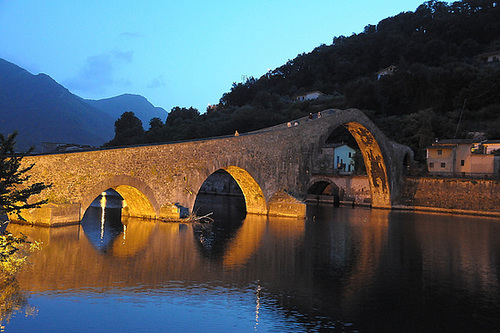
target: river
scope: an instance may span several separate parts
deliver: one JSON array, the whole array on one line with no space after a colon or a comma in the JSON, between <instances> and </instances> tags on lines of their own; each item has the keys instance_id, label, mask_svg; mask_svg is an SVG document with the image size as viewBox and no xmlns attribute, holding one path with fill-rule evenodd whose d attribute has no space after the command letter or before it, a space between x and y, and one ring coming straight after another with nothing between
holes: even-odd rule
<instances>
[{"instance_id":1,"label":"river","mask_svg":"<svg viewBox=\"0 0 500 333\"><path fill-rule=\"evenodd\" d=\"M230 203L214 223L167 223L120 217L120 210L91 207L81 225L58 228L41 228L10 224L8 229L15 234L22 232L31 238L42 241L42 249L32 254L9 292L3 290L1 332L93 332L97 331L148 332L500 332L500 219L344 207L336 208L326 205L309 205L306 220L246 215Z\"/></svg>"}]
</instances>

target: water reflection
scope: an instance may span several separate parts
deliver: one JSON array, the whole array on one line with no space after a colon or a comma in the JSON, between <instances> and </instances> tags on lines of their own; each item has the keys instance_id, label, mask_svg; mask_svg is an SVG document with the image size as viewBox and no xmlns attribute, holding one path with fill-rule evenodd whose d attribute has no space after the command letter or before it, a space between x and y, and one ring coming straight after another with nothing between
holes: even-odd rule
<instances>
[{"instance_id":1,"label":"water reflection","mask_svg":"<svg viewBox=\"0 0 500 333\"><path fill-rule=\"evenodd\" d=\"M13 315L19 313L23 313L27 317L31 317L36 316L37 308L32 306L28 302L28 296L19 286L17 279L7 279L0 283L0 332L4 332L5 328L4 324L8 324Z\"/></svg>"},{"instance_id":2,"label":"water reflection","mask_svg":"<svg viewBox=\"0 0 500 333\"><path fill-rule=\"evenodd\" d=\"M86 235L94 246L101 252L107 252L121 233L127 231L121 221L121 209L121 197L115 192L111 190L107 192L103 192L99 197L95 199L85 213L81 221L81 223Z\"/></svg>"},{"instance_id":3,"label":"water reflection","mask_svg":"<svg viewBox=\"0 0 500 333\"><path fill-rule=\"evenodd\" d=\"M95 294L92 307L105 312L110 303L130 305L136 319L142 326L132 326L137 329L157 331L167 326L173 331L226 331L237 327L242 331L312 331L425 332L429 331L452 332L496 331L500 324L500 226L498 219L474 218L377 210L309 206L307 221L248 215L243 221L220 223L220 228L213 231L213 245L206 248L201 244L195 224L162 223L133 219L123 219L124 230L108 245L105 254L93 244L85 229L77 226L53 229L12 226L12 233L23 232L44 242L44 249L31 255L31 263L18 277L20 290L41 297L52 296L44 302L57 302L68 294L81 301ZM10 324L13 331L21 331L41 325L36 318L31 323L23 320L22 316L15 316ZM72 316L71 302L67 306L69 328L77 315ZM133 307L135 303L148 310L142 315ZM179 318L188 312L191 317L186 322ZM114 320L116 330L127 329ZM41 315L51 309L38 306ZM108 297L122 297L119 302ZM100 238L100 229L94 232ZM202 318L194 316L208 314Z\"/></svg>"},{"instance_id":4,"label":"water reflection","mask_svg":"<svg viewBox=\"0 0 500 333\"><path fill-rule=\"evenodd\" d=\"M210 258L220 258L225 251L228 245L242 226L246 215L245 202L243 196L199 194L196 200L194 209L197 216L201 216L210 215L210 221L203 220L193 224L193 230L195 237L198 241L200 250L203 255Z\"/></svg>"}]
</instances>

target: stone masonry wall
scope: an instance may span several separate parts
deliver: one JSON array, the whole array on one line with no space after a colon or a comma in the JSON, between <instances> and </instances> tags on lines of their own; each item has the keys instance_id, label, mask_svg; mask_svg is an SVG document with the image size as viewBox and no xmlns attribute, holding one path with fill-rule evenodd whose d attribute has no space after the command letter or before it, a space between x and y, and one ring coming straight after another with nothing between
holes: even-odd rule
<instances>
[{"instance_id":1,"label":"stone masonry wall","mask_svg":"<svg viewBox=\"0 0 500 333\"><path fill-rule=\"evenodd\" d=\"M476 180L454 179L414 178L408 178L405 183L400 203L407 206L424 207L431 207L447 209L475 211L480 212L500 212L500 181L496 180Z\"/></svg>"}]
</instances>

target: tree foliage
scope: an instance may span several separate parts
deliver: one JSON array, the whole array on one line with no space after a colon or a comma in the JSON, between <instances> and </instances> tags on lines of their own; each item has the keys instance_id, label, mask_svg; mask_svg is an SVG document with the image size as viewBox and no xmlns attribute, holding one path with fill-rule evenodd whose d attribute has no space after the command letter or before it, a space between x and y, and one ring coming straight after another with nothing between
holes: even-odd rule
<instances>
[{"instance_id":1,"label":"tree foliage","mask_svg":"<svg viewBox=\"0 0 500 333\"><path fill-rule=\"evenodd\" d=\"M34 164L22 167L21 162L25 154L16 154L14 149L17 135L17 131L6 137L0 133L0 215L12 213L17 215L18 219L25 220L20 214L22 210L39 207L47 201L45 200L31 200L34 195L38 195L42 191L50 186L43 183L36 183L29 185L24 184L31 178L27 173L34 167ZM38 242L28 242L26 236L22 235L19 237L13 235L9 232L3 232L5 225L0 225L0 285L14 275L25 262L27 252L32 251L39 245ZM7 223L4 221L0 221L1 224Z\"/></svg>"},{"instance_id":2,"label":"tree foliage","mask_svg":"<svg viewBox=\"0 0 500 333\"><path fill-rule=\"evenodd\" d=\"M21 167L21 162L25 154L16 154L14 150L17 131L6 137L0 133L0 212L16 214L20 219L24 219L20 214L23 209L28 209L40 207L47 200L28 200L50 186L40 182L25 186L25 184L31 177L27 174L34 166L34 164Z\"/></svg>"},{"instance_id":3,"label":"tree foliage","mask_svg":"<svg viewBox=\"0 0 500 333\"><path fill-rule=\"evenodd\" d=\"M115 137L111 141L106 144L106 146L117 146L133 144L139 142L144 133L142 122L132 111L128 111L123 113L119 119L115 123Z\"/></svg>"},{"instance_id":4,"label":"tree foliage","mask_svg":"<svg viewBox=\"0 0 500 333\"><path fill-rule=\"evenodd\" d=\"M476 56L482 53L500 50L500 4L494 0L472 0L449 3L434 0L425 2L413 12L404 12L381 21L376 25L367 25L361 34L334 37L331 45L320 45L311 52L302 54L257 79L252 77L241 83L233 83L230 91L223 94L218 104L210 107L202 115L196 109L175 107L170 112L164 126L152 128L141 137L135 137L136 143L171 141L232 134L237 130L241 133L288 121L322 109L355 107L363 110L391 139L407 144L415 150L417 157L422 157L422 149L436 138L464 138L468 132L484 132L489 139L500 139L500 64L486 64ZM315 101L295 102L295 95L316 90L323 92L324 97ZM376 72L391 65L396 66L396 71L379 79Z\"/></svg>"}]
</instances>

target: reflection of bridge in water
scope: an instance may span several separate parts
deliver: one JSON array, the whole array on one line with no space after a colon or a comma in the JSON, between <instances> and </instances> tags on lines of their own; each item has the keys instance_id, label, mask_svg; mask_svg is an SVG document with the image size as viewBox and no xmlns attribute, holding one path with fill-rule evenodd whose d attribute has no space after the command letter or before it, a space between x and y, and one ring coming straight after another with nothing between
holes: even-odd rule
<instances>
[{"instance_id":1,"label":"reflection of bridge in water","mask_svg":"<svg viewBox=\"0 0 500 333\"><path fill-rule=\"evenodd\" d=\"M26 218L39 224L52 225L64 223L77 223L95 198L108 189L114 189L124 198L126 205L123 210L123 215L147 218L179 218L182 209L193 210L200 188L210 175L220 170L226 171L237 183L243 193L247 213L276 216L304 217L305 213L304 200L312 178L312 170L328 137L336 128L343 126L352 134L361 150L364 159L369 180L373 207L391 208L399 194L402 181L403 163L412 154L408 148L390 141L363 113L355 109L322 111L323 117L314 120L300 119L297 126L288 126L284 124L242 135L177 143L25 157L24 163L36 163L31 172L31 181L53 183L52 187L41 194L49 203L41 208L25 213Z\"/></svg>"},{"instance_id":2,"label":"reflection of bridge in water","mask_svg":"<svg viewBox=\"0 0 500 333\"><path fill-rule=\"evenodd\" d=\"M413 292L401 288L399 279L412 277L405 276L417 265L419 274L413 279L431 282L438 277L450 275L456 287L479 293L495 292L497 274L493 271L498 254L493 245L498 239L490 230L499 230L494 223L474 227L471 240L482 246L471 246L465 241L470 235L470 228L456 228L457 224L463 226L459 217L428 216L417 223L403 223L396 213L385 210L355 210L343 208L325 210L316 213L317 220L302 221L293 219L248 215L243 223L234 225L229 237L221 236L222 245L217 250L201 247L193 224L165 223L129 218L123 220L126 227L110 244L104 252L96 248L84 228L77 226L58 228L33 228L17 225L11 225L13 233L21 231L30 237L42 240L45 248L31 255L31 264L17 277L24 290L36 293L56 290L58 295L84 293L91 288L96 294L116 290L153 293L190 293L200 286L210 294L210 288L225 286L245 290L255 283L257 277L265 292L262 297L277 299L281 309L305 316L318 311L332 311L321 315L335 318L340 310L344 313L375 319L381 303L397 312L400 298L415 298L416 302L406 302L417 309L420 305L417 294L426 290L417 289ZM391 293L376 294L379 283L391 283ZM367 310L365 302L375 296L378 302L368 313L360 314L361 309ZM406 256L415 249L418 256ZM408 222L408 215L403 215L404 221Z\"/></svg>"}]
</instances>

